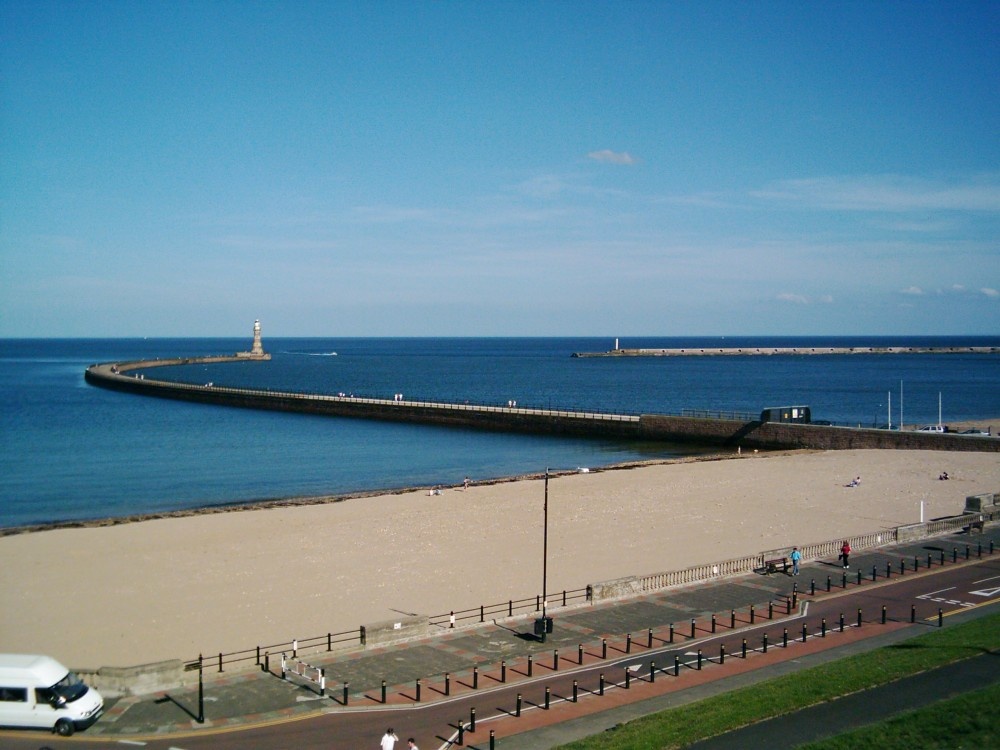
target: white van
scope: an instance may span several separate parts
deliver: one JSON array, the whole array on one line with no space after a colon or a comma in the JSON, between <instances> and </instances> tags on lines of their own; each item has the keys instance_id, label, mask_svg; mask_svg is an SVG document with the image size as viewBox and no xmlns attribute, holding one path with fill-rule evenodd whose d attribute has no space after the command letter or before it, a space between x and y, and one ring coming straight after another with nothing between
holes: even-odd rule
<instances>
[{"instance_id":1,"label":"white van","mask_svg":"<svg viewBox=\"0 0 1000 750\"><path fill-rule=\"evenodd\" d=\"M103 699L99 693L82 682L79 677L51 657L40 655L0 654L0 726L16 727L49 728L63 736L69 736L77 729L83 729L94 723L103 712Z\"/></svg>"}]
</instances>

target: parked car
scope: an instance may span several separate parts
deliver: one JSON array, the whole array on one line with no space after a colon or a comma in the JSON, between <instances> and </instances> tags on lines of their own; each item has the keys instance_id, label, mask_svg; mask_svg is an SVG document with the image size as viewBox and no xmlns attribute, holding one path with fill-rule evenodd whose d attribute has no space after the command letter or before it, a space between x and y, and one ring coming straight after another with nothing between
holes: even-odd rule
<instances>
[{"instance_id":1,"label":"parked car","mask_svg":"<svg viewBox=\"0 0 1000 750\"><path fill-rule=\"evenodd\" d=\"M944 433L948 432L948 427L945 425L926 425L921 427L916 431L931 432L940 433Z\"/></svg>"}]
</instances>

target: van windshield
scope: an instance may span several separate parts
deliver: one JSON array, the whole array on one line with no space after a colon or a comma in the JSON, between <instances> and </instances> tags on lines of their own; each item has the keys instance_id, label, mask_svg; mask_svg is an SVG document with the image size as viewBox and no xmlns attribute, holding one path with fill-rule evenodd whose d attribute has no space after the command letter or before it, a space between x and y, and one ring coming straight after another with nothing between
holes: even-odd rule
<instances>
[{"instance_id":1,"label":"van windshield","mask_svg":"<svg viewBox=\"0 0 1000 750\"><path fill-rule=\"evenodd\" d=\"M52 696L64 699L67 703L72 702L78 699L86 693L88 688L78 676L73 672L68 672L67 675L49 689Z\"/></svg>"}]
</instances>

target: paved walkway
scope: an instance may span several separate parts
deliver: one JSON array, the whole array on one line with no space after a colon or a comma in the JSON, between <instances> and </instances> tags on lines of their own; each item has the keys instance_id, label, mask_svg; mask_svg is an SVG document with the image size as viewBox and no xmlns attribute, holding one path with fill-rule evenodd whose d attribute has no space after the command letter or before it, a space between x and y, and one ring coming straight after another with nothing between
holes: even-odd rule
<instances>
[{"instance_id":1,"label":"paved walkway","mask_svg":"<svg viewBox=\"0 0 1000 750\"><path fill-rule=\"evenodd\" d=\"M716 614L718 631L729 630L734 612L737 629L768 619L768 602L776 619L789 611L793 584L806 591L814 579L821 596L829 574L838 587L843 572L836 563L817 561L803 565L800 577L751 575L662 591L645 597L553 611L556 628L543 644L530 634L533 618L446 631L437 637L357 653L328 656L319 652L302 657L326 670L328 694L321 697L315 687L296 676L286 680L256 669L221 676L206 669L204 688L205 724L197 724L198 698L197 687L117 700L85 735L106 737L163 736L196 728L245 726L278 719L334 711L357 711L414 705L419 679L420 701L430 702L483 688L524 681L559 668L564 670L621 658L627 652L629 635L636 651L669 643L671 625L678 645L688 641L694 619L697 639L711 635L711 615ZM839 658L847 650L868 649L913 635L912 629L898 626L831 652L833 646L847 642L833 640L815 647L816 653L759 669L734 669L734 674L647 701L629 702L607 711L497 739L496 746L505 750L540 750L606 729L630 718L789 671L819 660ZM986 557L991 539L1000 551L1000 529L989 529L981 536L954 535L853 554L849 587L855 585L857 571L884 571L887 562L897 567L901 559L926 561L928 554L937 566L942 552L949 566L953 549L962 562L967 544L974 559L981 542ZM278 671L277 660L272 656L271 671ZM486 747L480 732L475 741Z\"/></svg>"}]
</instances>

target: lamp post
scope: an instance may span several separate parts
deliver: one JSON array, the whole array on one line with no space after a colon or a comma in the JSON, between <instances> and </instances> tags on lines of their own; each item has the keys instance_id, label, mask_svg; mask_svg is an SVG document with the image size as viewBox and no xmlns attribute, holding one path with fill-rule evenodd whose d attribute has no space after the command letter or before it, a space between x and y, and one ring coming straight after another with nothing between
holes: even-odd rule
<instances>
[{"instance_id":1,"label":"lamp post","mask_svg":"<svg viewBox=\"0 0 1000 750\"><path fill-rule=\"evenodd\" d=\"M542 597L541 618L535 620L535 634L543 644L546 640L546 634L551 631L550 619L547 615L547 548L548 526L548 491L549 469L546 468L544 483L543 528L543 553L542 586Z\"/></svg>"},{"instance_id":2,"label":"lamp post","mask_svg":"<svg viewBox=\"0 0 1000 750\"><path fill-rule=\"evenodd\" d=\"M548 621L546 616L547 602L547 538L548 516L548 490L549 470L547 466L545 475L544 490L543 519L543 573L542 596L542 616L543 622L542 637L541 639L544 644L546 638L546 633L548 629Z\"/></svg>"}]
</instances>

